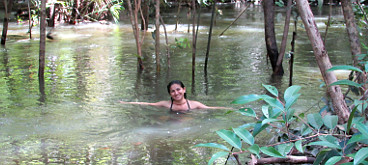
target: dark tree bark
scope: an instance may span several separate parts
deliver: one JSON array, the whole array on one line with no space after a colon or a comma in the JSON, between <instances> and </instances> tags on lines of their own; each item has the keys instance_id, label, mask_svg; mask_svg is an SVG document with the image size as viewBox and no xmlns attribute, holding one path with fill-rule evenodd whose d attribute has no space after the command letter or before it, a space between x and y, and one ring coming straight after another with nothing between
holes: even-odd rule
<instances>
[{"instance_id":1,"label":"dark tree bark","mask_svg":"<svg viewBox=\"0 0 368 165\"><path fill-rule=\"evenodd\" d=\"M137 48L137 52L138 68L141 70L145 69L144 68L142 59L142 55L141 46L143 42L143 38L141 39L140 39L138 23L138 14L140 10L141 4L141 0L134 0L134 12L133 10L131 2L131 0L127 0L129 15L130 15L130 19L132 26L133 32L135 39ZM144 35L143 36L144 38Z\"/></svg>"},{"instance_id":2,"label":"dark tree bark","mask_svg":"<svg viewBox=\"0 0 368 165\"><path fill-rule=\"evenodd\" d=\"M41 6L40 29L40 39L39 58L39 68L38 73L39 85L40 95L41 93L40 101L43 102L44 102L45 89L45 83L44 85L45 79L44 80L45 61L45 51L46 29L46 6L47 0L42 0L41 2Z\"/></svg>"},{"instance_id":3,"label":"dark tree bark","mask_svg":"<svg viewBox=\"0 0 368 165\"><path fill-rule=\"evenodd\" d=\"M159 72L160 72L160 0L156 0L155 8L156 12L155 19L155 24L156 28L155 33L155 45L156 61L156 71Z\"/></svg>"},{"instance_id":4,"label":"dark tree bark","mask_svg":"<svg viewBox=\"0 0 368 165\"><path fill-rule=\"evenodd\" d=\"M71 17L69 23L70 24L76 24L76 20L78 16L78 9L80 2L80 0L74 0L74 1Z\"/></svg>"},{"instance_id":5,"label":"dark tree bark","mask_svg":"<svg viewBox=\"0 0 368 165\"><path fill-rule=\"evenodd\" d=\"M28 9L29 23L29 36L31 40L32 38L32 32L33 20L31 14L30 5L30 1L32 0L28 0L27 5L28 5Z\"/></svg>"},{"instance_id":6,"label":"dark tree bark","mask_svg":"<svg viewBox=\"0 0 368 165\"><path fill-rule=\"evenodd\" d=\"M327 86L328 93L331 98L334 110L339 117L339 123L341 124L346 123L349 117L349 110L345 102L340 86L328 86L332 83L337 81L336 75L332 72L327 72L332 66L326 49L315 22L314 17L309 5L308 0L296 0L298 9L306 30L308 37L311 42L316 60L321 72L323 78Z\"/></svg>"},{"instance_id":7,"label":"dark tree bark","mask_svg":"<svg viewBox=\"0 0 368 165\"><path fill-rule=\"evenodd\" d=\"M3 29L1 39L1 45L5 45L6 41L8 26L9 20L9 16L12 8L13 0L4 0L3 3L4 1L5 12L3 25Z\"/></svg>"},{"instance_id":8,"label":"dark tree bark","mask_svg":"<svg viewBox=\"0 0 368 165\"><path fill-rule=\"evenodd\" d=\"M274 22L274 7L275 9L274 3L275 5L274 0L265 0L267 1L263 1L264 15L265 37L267 52L267 56L269 57L273 71L275 72L276 68L276 65L279 53L278 52L277 44L275 35ZM282 76L283 72L282 71L282 74L280 73Z\"/></svg>"},{"instance_id":9,"label":"dark tree bark","mask_svg":"<svg viewBox=\"0 0 368 165\"><path fill-rule=\"evenodd\" d=\"M359 38L359 34L356 26L354 14L350 0L341 0L343 12L344 15L347 32L349 38L352 56L353 56L353 62L354 66L355 66L363 70L365 70L363 68L359 63L358 57L355 55L361 54L361 48ZM358 76L358 83L365 83L367 78L366 74L362 73L359 73ZM365 87L368 87L368 85L365 85Z\"/></svg>"},{"instance_id":10,"label":"dark tree bark","mask_svg":"<svg viewBox=\"0 0 368 165\"><path fill-rule=\"evenodd\" d=\"M274 69L274 74L278 75L282 75L284 72L282 64L284 55L286 50L286 46L289 29L291 13L292 4L292 0L288 0L287 5L287 9L285 21L283 36L280 50L277 61L275 71Z\"/></svg>"},{"instance_id":11,"label":"dark tree bark","mask_svg":"<svg viewBox=\"0 0 368 165\"><path fill-rule=\"evenodd\" d=\"M168 68L170 68L170 52L168 40L167 34L166 27L161 15L160 16L160 20L161 24L163 27L165 36L166 46L167 54L167 58Z\"/></svg>"},{"instance_id":12,"label":"dark tree bark","mask_svg":"<svg viewBox=\"0 0 368 165\"><path fill-rule=\"evenodd\" d=\"M210 46L212 34L212 30L214 23L215 12L216 6L216 0L214 0L212 6L211 22L209 32L208 38L207 49L206 53L205 62L204 69L206 73L207 71L208 58L209 56Z\"/></svg>"},{"instance_id":13,"label":"dark tree bark","mask_svg":"<svg viewBox=\"0 0 368 165\"><path fill-rule=\"evenodd\" d=\"M149 0L143 0L143 5L142 10L144 20L143 18L141 21L141 30L146 31L148 29L149 15Z\"/></svg>"}]
</instances>

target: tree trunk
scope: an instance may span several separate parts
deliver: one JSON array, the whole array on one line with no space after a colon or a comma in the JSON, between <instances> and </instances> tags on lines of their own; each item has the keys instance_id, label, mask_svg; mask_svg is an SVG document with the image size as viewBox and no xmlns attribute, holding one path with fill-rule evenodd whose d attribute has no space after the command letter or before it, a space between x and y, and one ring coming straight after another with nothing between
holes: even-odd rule
<instances>
[{"instance_id":1,"label":"tree trunk","mask_svg":"<svg viewBox=\"0 0 368 165\"><path fill-rule=\"evenodd\" d=\"M328 93L331 97L334 110L339 117L339 123L341 124L346 123L349 117L349 110L345 102L340 86L328 86L332 83L337 81L337 79L333 72L328 72L326 71L332 67L332 65L326 50L322 39L316 25L313 14L311 10L309 5L308 0L296 0L298 9L306 30L308 37L311 42L316 60L328 89Z\"/></svg>"},{"instance_id":2,"label":"tree trunk","mask_svg":"<svg viewBox=\"0 0 368 165\"><path fill-rule=\"evenodd\" d=\"M269 57L273 71L277 70L276 69L276 65L278 56L278 51L276 39L275 35L274 22L274 0L265 0L267 1L263 1L264 13L264 19L265 33L265 37L267 52L267 56Z\"/></svg>"},{"instance_id":3,"label":"tree trunk","mask_svg":"<svg viewBox=\"0 0 368 165\"><path fill-rule=\"evenodd\" d=\"M29 38L32 39L32 31L33 21L30 8L30 1L32 0L28 0L27 6L28 4L28 9L29 23Z\"/></svg>"},{"instance_id":4,"label":"tree trunk","mask_svg":"<svg viewBox=\"0 0 368 165\"><path fill-rule=\"evenodd\" d=\"M160 16L160 21L163 27L164 31L166 44L167 56L167 60L168 68L170 68L170 52L168 40L167 34L166 27L161 15Z\"/></svg>"},{"instance_id":5,"label":"tree trunk","mask_svg":"<svg viewBox=\"0 0 368 165\"><path fill-rule=\"evenodd\" d=\"M45 64L45 49L46 31L46 6L47 0L42 0L41 2L41 6L40 29L40 39L39 58L39 68L38 73L39 85L40 95L41 93L40 101L43 102L44 100L45 90L45 86L44 82L45 82L44 76Z\"/></svg>"},{"instance_id":6,"label":"tree trunk","mask_svg":"<svg viewBox=\"0 0 368 165\"><path fill-rule=\"evenodd\" d=\"M80 3L79 0L74 0L74 1L71 17L69 23L70 24L76 24L76 20L78 15L78 8Z\"/></svg>"},{"instance_id":7,"label":"tree trunk","mask_svg":"<svg viewBox=\"0 0 368 165\"><path fill-rule=\"evenodd\" d=\"M216 0L214 0L212 6L211 22L209 32L208 38L207 49L205 58L205 62L204 69L206 73L207 71L208 58L209 56L210 46L212 34L212 29L214 24L214 20L216 5Z\"/></svg>"},{"instance_id":8,"label":"tree trunk","mask_svg":"<svg viewBox=\"0 0 368 165\"><path fill-rule=\"evenodd\" d=\"M358 57L355 55L361 54L361 48L359 38L359 34L356 26L354 14L350 0L341 0L343 12L344 15L347 32L349 39L351 48L351 52L353 57L353 62L354 66L355 66L363 70L365 70L363 68L359 63ZM358 83L365 83L367 78L366 74L362 73L359 73L358 76ZM365 85L366 89L368 86L366 85Z\"/></svg>"},{"instance_id":9,"label":"tree trunk","mask_svg":"<svg viewBox=\"0 0 368 165\"><path fill-rule=\"evenodd\" d=\"M9 20L9 16L12 8L13 0L4 0L5 13L4 17L3 28L1 39L1 45L5 45L6 41L8 26Z\"/></svg>"},{"instance_id":10,"label":"tree trunk","mask_svg":"<svg viewBox=\"0 0 368 165\"><path fill-rule=\"evenodd\" d=\"M146 31L148 29L149 15L149 0L144 0L142 10L144 20L143 18L141 21L141 29L142 31Z\"/></svg>"},{"instance_id":11,"label":"tree trunk","mask_svg":"<svg viewBox=\"0 0 368 165\"><path fill-rule=\"evenodd\" d=\"M292 0L288 0L287 5L287 9L285 21L283 36L280 50L277 61L275 70L273 74L279 75L283 75L284 72L282 64L284 55L286 50L286 46L289 29L291 13L292 4Z\"/></svg>"},{"instance_id":12,"label":"tree trunk","mask_svg":"<svg viewBox=\"0 0 368 165\"><path fill-rule=\"evenodd\" d=\"M156 61L156 71L159 72L160 72L160 0L156 0L155 9L156 9L155 22L156 29L155 32L155 45Z\"/></svg>"},{"instance_id":13,"label":"tree trunk","mask_svg":"<svg viewBox=\"0 0 368 165\"><path fill-rule=\"evenodd\" d=\"M134 12L133 10L131 2L131 0L127 0L129 14L130 16L130 20L132 25L133 33L135 38L137 49L137 54L138 68L141 70L145 69L144 68L142 60L142 54L141 47L142 43L140 40L139 36L138 19L138 13L140 9L141 4L141 0L134 0L135 4L134 5ZM142 40L143 42L143 39Z\"/></svg>"}]
</instances>

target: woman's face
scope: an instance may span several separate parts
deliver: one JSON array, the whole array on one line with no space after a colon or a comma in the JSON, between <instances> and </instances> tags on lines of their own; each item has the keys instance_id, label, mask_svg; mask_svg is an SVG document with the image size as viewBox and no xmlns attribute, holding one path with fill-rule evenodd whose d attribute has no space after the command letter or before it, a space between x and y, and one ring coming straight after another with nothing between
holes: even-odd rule
<instances>
[{"instance_id":1,"label":"woman's face","mask_svg":"<svg viewBox=\"0 0 368 165\"><path fill-rule=\"evenodd\" d=\"M173 84L172 86L171 84L170 91L170 95L172 98L173 99L177 101L182 99L184 98L184 94L186 91L185 87L183 88L178 84Z\"/></svg>"}]
</instances>

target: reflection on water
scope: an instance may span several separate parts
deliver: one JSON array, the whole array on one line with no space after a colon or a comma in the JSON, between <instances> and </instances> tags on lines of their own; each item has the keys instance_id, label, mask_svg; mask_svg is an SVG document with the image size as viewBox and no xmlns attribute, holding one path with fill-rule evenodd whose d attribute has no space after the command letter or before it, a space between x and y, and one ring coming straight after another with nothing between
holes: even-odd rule
<instances>
[{"instance_id":1,"label":"reflection on water","mask_svg":"<svg viewBox=\"0 0 368 165\"><path fill-rule=\"evenodd\" d=\"M229 104L234 98L246 94L265 94L262 84L271 84L277 86L282 91L288 87L288 72L278 83L270 79L271 68L267 63L264 42L262 10L260 6L252 6L222 37L217 36L234 20L241 10L241 6L235 9L233 5L220 5L223 14L218 17L213 32L208 70L206 77L203 70L210 16L210 9L203 9L197 49L196 82L191 85L191 48L171 48L171 69L167 71L165 49L161 50L162 73L156 73L154 43L150 32L146 33L143 47L145 70L137 73L137 63L134 37L128 20L124 18L119 25L83 24L76 26L58 26L54 30L54 40L47 40L45 85L46 101L43 105L38 104L39 95L37 74L38 64L38 32L34 30L34 39L28 40L26 36L27 26L11 23L9 27L7 46L0 49L0 161L4 164L57 163L66 164L205 164L215 150L206 148L192 148L197 143L220 142L214 131L239 126L253 120L233 113L224 116L225 110L207 110L193 111L187 114L171 114L165 109L135 105L121 105L118 100L151 102L169 99L166 89L166 83L174 79L181 79L187 87L188 93L189 99L199 100L208 105L239 108L239 106ZM295 108L298 112L317 111L316 103L324 94L324 89L319 87L319 73L311 48L301 24L298 22L298 38L296 42L294 84L302 86L302 95ZM335 64L349 64L345 57L350 54L347 37L340 37L345 31L343 26L336 25L330 28L326 44L331 60ZM172 15L177 11L173 10L162 14L167 24L170 47L175 46L175 39L182 38L191 39L191 34L187 34L186 10L181 14L182 21L177 32L172 31L176 20ZM327 14L324 12L316 14L318 24L323 30ZM276 21L277 38L281 40L283 19ZM255 103L248 105L258 111L261 103ZM342 19L341 13L337 13L336 19ZM161 37L162 48L164 48L164 37ZM285 14L280 9L280 16Z\"/></svg>"}]
</instances>

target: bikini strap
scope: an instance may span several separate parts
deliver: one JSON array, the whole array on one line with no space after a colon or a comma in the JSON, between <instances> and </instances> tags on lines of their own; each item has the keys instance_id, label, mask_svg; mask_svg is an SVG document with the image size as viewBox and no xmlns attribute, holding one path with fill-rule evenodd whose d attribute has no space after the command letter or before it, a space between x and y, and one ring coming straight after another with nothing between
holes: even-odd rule
<instances>
[{"instance_id":1,"label":"bikini strap","mask_svg":"<svg viewBox=\"0 0 368 165\"><path fill-rule=\"evenodd\" d=\"M171 102L170 111L172 111L173 104L173 100L171 98Z\"/></svg>"},{"instance_id":2,"label":"bikini strap","mask_svg":"<svg viewBox=\"0 0 368 165\"><path fill-rule=\"evenodd\" d=\"M186 99L187 104L188 108L189 111L191 109L190 106L188 99Z\"/></svg>"}]
</instances>

